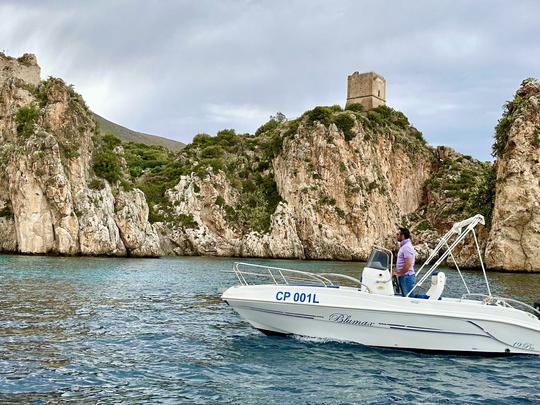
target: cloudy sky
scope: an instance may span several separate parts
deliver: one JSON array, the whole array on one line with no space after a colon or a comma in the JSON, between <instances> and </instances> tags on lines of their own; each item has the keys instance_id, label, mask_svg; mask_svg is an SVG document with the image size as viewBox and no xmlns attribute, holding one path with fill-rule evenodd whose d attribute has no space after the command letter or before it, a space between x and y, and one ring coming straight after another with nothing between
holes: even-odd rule
<instances>
[{"instance_id":1,"label":"cloudy sky","mask_svg":"<svg viewBox=\"0 0 540 405\"><path fill-rule=\"evenodd\" d=\"M502 111L503 103L512 97L523 78L540 76L540 1L312 1L73 1L2 1L0 5L0 50L14 57L29 51L37 55L44 78L50 75L63 78L80 92L94 111L113 121L133 129L188 142L198 132L214 133L221 128L234 128L240 132L252 132L278 110L292 118L317 105L344 104L346 96L346 76L355 71L376 71L387 79L387 104L405 113L431 144L445 144L484 160L490 159L493 129Z\"/></svg>"}]
</instances>

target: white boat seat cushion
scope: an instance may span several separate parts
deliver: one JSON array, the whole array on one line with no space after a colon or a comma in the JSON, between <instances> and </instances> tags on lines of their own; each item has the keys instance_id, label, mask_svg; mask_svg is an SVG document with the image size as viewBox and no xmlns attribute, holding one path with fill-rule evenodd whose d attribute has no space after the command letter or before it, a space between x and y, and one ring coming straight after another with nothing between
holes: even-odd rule
<instances>
[{"instance_id":1,"label":"white boat seat cushion","mask_svg":"<svg viewBox=\"0 0 540 405\"><path fill-rule=\"evenodd\" d=\"M431 286L426 293L430 300L437 300L441 297L445 287L446 281L446 277L444 272L439 272L432 275Z\"/></svg>"}]
</instances>

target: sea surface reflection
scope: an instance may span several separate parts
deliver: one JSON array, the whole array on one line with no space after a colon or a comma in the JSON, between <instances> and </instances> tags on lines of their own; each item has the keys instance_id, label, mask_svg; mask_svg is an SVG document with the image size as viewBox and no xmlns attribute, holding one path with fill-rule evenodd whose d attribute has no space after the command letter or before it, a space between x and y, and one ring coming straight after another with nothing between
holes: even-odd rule
<instances>
[{"instance_id":1,"label":"sea surface reflection","mask_svg":"<svg viewBox=\"0 0 540 405\"><path fill-rule=\"evenodd\" d=\"M515 403L540 401L539 373L540 358L523 356L494 358L428 355L310 339L266 337L250 327L220 300L220 291L236 282L233 274L221 272L231 268L233 259L198 258L125 259L18 256L0 256L0 403L20 402L25 403L132 403L136 402L187 403L361 403L420 402ZM493 293L519 298L529 303L540 297L540 275L492 273L490 277ZM271 263L277 266L338 272L358 277L361 263L249 260L258 263ZM449 283L447 295L460 296L464 291L457 273L447 268ZM480 272L467 271L464 276L477 292L485 292Z\"/></svg>"}]
</instances>

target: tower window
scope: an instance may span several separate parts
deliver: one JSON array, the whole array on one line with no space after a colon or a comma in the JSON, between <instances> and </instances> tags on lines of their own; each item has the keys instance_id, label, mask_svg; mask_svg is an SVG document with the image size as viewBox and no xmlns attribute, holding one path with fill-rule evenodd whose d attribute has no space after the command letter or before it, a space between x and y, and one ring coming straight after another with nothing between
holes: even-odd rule
<instances>
[{"instance_id":1,"label":"tower window","mask_svg":"<svg viewBox=\"0 0 540 405\"><path fill-rule=\"evenodd\" d=\"M380 90L378 90L378 97L380 97Z\"/></svg>"}]
</instances>

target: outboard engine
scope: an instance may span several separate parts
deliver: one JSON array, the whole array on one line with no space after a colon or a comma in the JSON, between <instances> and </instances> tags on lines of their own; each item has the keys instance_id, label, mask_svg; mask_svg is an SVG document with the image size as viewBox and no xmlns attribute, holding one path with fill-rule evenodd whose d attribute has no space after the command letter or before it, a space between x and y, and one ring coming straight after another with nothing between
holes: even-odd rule
<instances>
[{"instance_id":1,"label":"outboard engine","mask_svg":"<svg viewBox=\"0 0 540 405\"><path fill-rule=\"evenodd\" d=\"M538 299L533 305L533 306L536 310L540 312L540 299ZM540 315L537 314L537 315L540 320Z\"/></svg>"}]
</instances>

